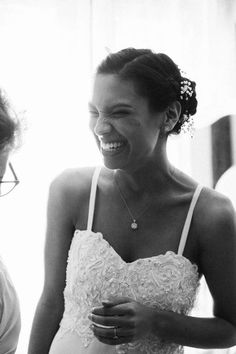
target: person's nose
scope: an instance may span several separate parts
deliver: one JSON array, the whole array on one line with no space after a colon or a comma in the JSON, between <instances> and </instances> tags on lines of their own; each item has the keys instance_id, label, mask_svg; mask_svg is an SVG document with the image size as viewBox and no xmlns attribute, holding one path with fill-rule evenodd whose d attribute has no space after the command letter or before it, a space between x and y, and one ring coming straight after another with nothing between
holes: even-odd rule
<instances>
[{"instance_id":1,"label":"person's nose","mask_svg":"<svg viewBox=\"0 0 236 354\"><path fill-rule=\"evenodd\" d=\"M97 119L96 123L94 127L94 132L98 137L110 133L112 131L112 127L109 121L108 122L108 118L101 114L100 114L98 118Z\"/></svg>"}]
</instances>

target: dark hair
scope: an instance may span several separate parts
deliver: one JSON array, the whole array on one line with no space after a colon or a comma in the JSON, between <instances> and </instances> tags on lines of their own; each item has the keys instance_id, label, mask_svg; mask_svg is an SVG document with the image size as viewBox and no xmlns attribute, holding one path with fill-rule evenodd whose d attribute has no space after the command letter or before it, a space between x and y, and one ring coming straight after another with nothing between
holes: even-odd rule
<instances>
[{"instance_id":1,"label":"dark hair","mask_svg":"<svg viewBox=\"0 0 236 354\"><path fill-rule=\"evenodd\" d=\"M169 104L177 100L181 103L181 111L179 119L173 130L169 133L177 134L181 132L181 127L189 121L191 116L196 113L197 102L195 89L196 83L182 76L180 70L170 57L161 53L155 53L148 49L141 49L127 48L115 53L109 54L101 63L97 69L97 74L114 74L119 75L120 78L126 80L130 80L134 83L138 94L148 99L150 109L153 111L162 111L166 109ZM183 81L187 82L191 90L191 96L185 93L181 93L181 88L184 86Z\"/></svg>"},{"instance_id":2,"label":"dark hair","mask_svg":"<svg viewBox=\"0 0 236 354\"><path fill-rule=\"evenodd\" d=\"M4 150L9 148L11 150L17 147L18 147L20 139L20 123L16 116L10 113L10 108L8 103L2 91L0 89L0 153Z\"/></svg>"}]
</instances>

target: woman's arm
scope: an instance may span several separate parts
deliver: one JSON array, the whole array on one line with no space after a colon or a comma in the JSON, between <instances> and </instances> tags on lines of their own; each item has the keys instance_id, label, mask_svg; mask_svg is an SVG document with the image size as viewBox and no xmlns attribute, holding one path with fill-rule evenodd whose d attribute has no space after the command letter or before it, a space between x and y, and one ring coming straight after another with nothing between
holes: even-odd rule
<instances>
[{"instance_id":1,"label":"woman's arm","mask_svg":"<svg viewBox=\"0 0 236 354\"><path fill-rule=\"evenodd\" d=\"M224 197L214 193L210 195L211 200L209 204L207 200L201 202L202 210L197 218L198 232L200 247L200 263L201 269L205 277L213 299L214 307L213 312L215 318L200 318L188 317L172 313L161 313L162 320L159 322L157 315L156 320L160 323L154 323L154 328L159 328L163 337L183 345L201 348L226 348L236 345L236 223L235 212L231 203Z\"/></svg>"},{"instance_id":2,"label":"woman's arm","mask_svg":"<svg viewBox=\"0 0 236 354\"><path fill-rule=\"evenodd\" d=\"M214 193L202 199L201 203L198 203L198 210L193 221L198 232L200 248L200 268L205 276L214 301L214 317L210 318L199 318L178 314L174 312L154 310L137 302L127 298L120 298L108 299L109 301L104 303L102 307L94 309L90 318L95 323L107 326L117 326L118 339L114 339L114 330L100 328L96 326L93 327L94 332L100 341L106 343L115 345L140 338L144 335L151 332L164 340L186 346L201 348L226 348L236 345L236 229L235 212L230 202L225 198Z\"/></svg>"},{"instance_id":3,"label":"woman's arm","mask_svg":"<svg viewBox=\"0 0 236 354\"><path fill-rule=\"evenodd\" d=\"M68 186L69 176L65 172L54 180L50 187L47 214L48 222L46 235L45 254L45 278L43 291L40 300L38 304L33 323L29 345L28 354L48 354L52 340L58 329L60 321L62 317L64 309L64 305L63 292L65 285L66 266L67 262L68 252L70 246L74 228L72 218L72 211L70 194Z\"/></svg>"}]
</instances>

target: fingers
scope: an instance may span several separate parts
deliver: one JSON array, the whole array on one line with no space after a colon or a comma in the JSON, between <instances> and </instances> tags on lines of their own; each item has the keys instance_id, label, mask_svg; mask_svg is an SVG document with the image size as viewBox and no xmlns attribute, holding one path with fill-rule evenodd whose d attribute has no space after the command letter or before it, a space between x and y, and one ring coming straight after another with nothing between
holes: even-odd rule
<instances>
[{"instance_id":1,"label":"fingers","mask_svg":"<svg viewBox=\"0 0 236 354\"><path fill-rule=\"evenodd\" d=\"M93 331L95 336L102 342L107 344L116 345L123 343L126 343L132 341L134 337L133 331L130 329L125 329L117 327L109 328L102 327L94 325L92 325L91 328Z\"/></svg>"},{"instance_id":2,"label":"fingers","mask_svg":"<svg viewBox=\"0 0 236 354\"><path fill-rule=\"evenodd\" d=\"M109 328L97 326L93 324L93 331L95 335L112 339L118 339L115 337L132 337L133 335L133 330L129 329L126 329L117 327Z\"/></svg>"},{"instance_id":3,"label":"fingers","mask_svg":"<svg viewBox=\"0 0 236 354\"><path fill-rule=\"evenodd\" d=\"M108 327L106 326L112 326L128 328L134 328L134 325L130 317L128 316L105 316L95 315L94 313L90 315L89 314L89 319L95 324Z\"/></svg>"},{"instance_id":4,"label":"fingers","mask_svg":"<svg viewBox=\"0 0 236 354\"><path fill-rule=\"evenodd\" d=\"M104 316L117 316L128 315L132 315L134 311L133 312L133 307L131 303L121 303L123 304L112 305L112 306L108 305L101 307L97 307L92 309L92 313L97 315Z\"/></svg>"},{"instance_id":5,"label":"fingers","mask_svg":"<svg viewBox=\"0 0 236 354\"><path fill-rule=\"evenodd\" d=\"M106 307L115 306L119 304L122 304L127 303L132 301L133 300L127 297L109 297L108 299L102 300L103 307L104 306Z\"/></svg>"},{"instance_id":6,"label":"fingers","mask_svg":"<svg viewBox=\"0 0 236 354\"><path fill-rule=\"evenodd\" d=\"M91 327L94 333L98 340L106 344L115 345L126 343L133 341L135 337L135 325L134 321L135 307L136 302L129 298L125 297L119 297L115 298L110 298L101 302L103 306L94 308L88 318L93 322Z\"/></svg>"},{"instance_id":7,"label":"fingers","mask_svg":"<svg viewBox=\"0 0 236 354\"><path fill-rule=\"evenodd\" d=\"M112 307L113 306L113 302L108 300L103 300L102 303L103 306L106 307Z\"/></svg>"}]
</instances>

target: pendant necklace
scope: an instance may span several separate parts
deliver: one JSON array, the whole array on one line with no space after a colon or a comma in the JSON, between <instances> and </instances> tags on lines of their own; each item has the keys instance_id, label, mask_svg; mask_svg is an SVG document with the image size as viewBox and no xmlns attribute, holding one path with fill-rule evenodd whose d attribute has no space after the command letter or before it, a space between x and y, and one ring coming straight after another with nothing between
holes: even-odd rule
<instances>
[{"instance_id":1,"label":"pendant necklace","mask_svg":"<svg viewBox=\"0 0 236 354\"><path fill-rule=\"evenodd\" d=\"M123 201L132 220L131 224L130 225L131 229L135 231L136 230L138 229L138 225L137 220L141 216L148 210L151 205L151 200L148 204L141 212L137 217L134 217L131 211L121 190L117 180L114 173L114 179L121 198Z\"/></svg>"}]
</instances>

